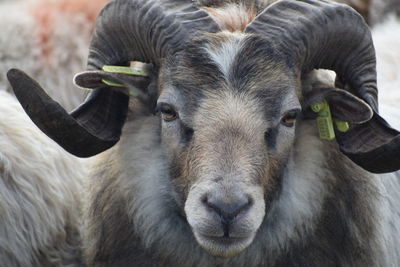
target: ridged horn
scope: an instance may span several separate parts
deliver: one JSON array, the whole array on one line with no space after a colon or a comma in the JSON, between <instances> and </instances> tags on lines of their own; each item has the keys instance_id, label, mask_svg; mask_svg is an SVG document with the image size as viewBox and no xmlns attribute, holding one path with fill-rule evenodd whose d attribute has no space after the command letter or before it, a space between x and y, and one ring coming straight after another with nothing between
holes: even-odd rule
<instances>
[{"instance_id":1,"label":"ridged horn","mask_svg":"<svg viewBox=\"0 0 400 267\"><path fill-rule=\"evenodd\" d=\"M370 31L367 25L361 16L349 6L328 1L312 0L283 0L275 3L259 14L253 22L245 28L246 32L260 34L272 39L293 62L303 74L315 69L321 68L334 70L342 81L346 82L353 89L355 94L370 104L373 109L377 111L376 61L374 48Z\"/></svg>"},{"instance_id":2,"label":"ridged horn","mask_svg":"<svg viewBox=\"0 0 400 267\"><path fill-rule=\"evenodd\" d=\"M351 92L363 99L374 109L374 115L370 121L359 125L353 125L347 133L337 135L337 140L341 151L354 162L368 171L379 173L390 172L400 169L400 133L390 127L378 113L378 95L376 75L376 63L375 52L370 31L362 16L348 6L324 0L281 0L270 6L257 16L253 22L246 27L245 32L259 34L271 39L298 71L300 75L319 68L334 70L337 75L337 82L350 88Z\"/></svg>"},{"instance_id":3,"label":"ridged horn","mask_svg":"<svg viewBox=\"0 0 400 267\"><path fill-rule=\"evenodd\" d=\"M189 36L198 31L214 32L220 29L206 12L199 9L190 1L154 0L147 1L137 0L115 0L109 2L102 10L98 17L89 50L88 70L99 70L105 65L125 65L132 61L139 61L152 63L157 67L162 59L180 50ZM128 109L129 98L125 93L107 86L95 88L86 101L69 115L57 102L52 100L34 80L21 71L11 69L8 74L8 78L19 100L27 113L35 124L46 134L69 152L80 157L89 157L97 154L111 147L119 140Z\"/></svg>"}]
</instances>

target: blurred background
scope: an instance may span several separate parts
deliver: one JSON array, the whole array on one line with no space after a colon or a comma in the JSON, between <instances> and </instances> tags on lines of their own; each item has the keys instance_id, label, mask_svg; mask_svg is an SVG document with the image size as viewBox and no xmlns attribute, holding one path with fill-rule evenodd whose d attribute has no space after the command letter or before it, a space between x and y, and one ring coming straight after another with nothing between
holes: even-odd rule
<instances>
[{"instance_id":1,"label":"blurred background","mask_svg":"<svg viewBox=\"0 0 400 267\"><path fill-rule=\"evenodd\" d=\"M0 45L0 90L6 90L12 92L5 75L10 68L21 68L41 83L48 90L50 95L59 102L69 111L80 104L86 92L73 86L72 79L75 73L85 70L89 42L96 16L108 0L0 0L0 22L1 26ZM395 112L399 106L400 96L400 0L336 0L354 7L362 15L371 27L378 58L378 83L380 92L381 112L400 117L400 112Z\"/></svg>"},{"instance_id":2,"label":"blurred background","mask_svg":"<svg viewBox=\"0 0 400 267\"><path fill-rule=\"evenodd\" d=\"M49 92L52 97L59 102L69 111L79 105L84 97L85 92L73 86L72 79L75 73L85 70L90 38L94 23L98 13L108 0L0 0L0 22L1 26L0 45L0 90L6 90L12 92L5 75L10 68L19 68L25 71L40 82Z\"/></svg>"}]
</instances>

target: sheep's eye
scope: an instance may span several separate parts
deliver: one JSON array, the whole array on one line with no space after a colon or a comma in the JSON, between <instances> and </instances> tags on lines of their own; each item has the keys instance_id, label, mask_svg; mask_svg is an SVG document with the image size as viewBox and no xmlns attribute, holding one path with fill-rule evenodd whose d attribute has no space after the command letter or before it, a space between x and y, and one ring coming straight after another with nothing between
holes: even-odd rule
<instances>
[{"instance_id":1,"label":"sheep's eye","mask_svg":"<svg viewBox=\"0 0 400 267\"><path fill-rule=\"evenodd\" d=\"M174 120L177 118L177 114L175 110L171 105L164 103L160 103L158 107L157 108L161 113L162 117L164 121L169 122Z\"/></svg>"},{"instance_id":2,"label":"sheep's eye","mask_svg":"<svg viewBox=\"0 0 400 267\"><path fill-rule=\"evenodd\" d=\"M281 124L282 124L287 127L293 127L295 124L299 111L297 110L291 110L285 114L281 120Z\"/></svg>"}]
</instances>

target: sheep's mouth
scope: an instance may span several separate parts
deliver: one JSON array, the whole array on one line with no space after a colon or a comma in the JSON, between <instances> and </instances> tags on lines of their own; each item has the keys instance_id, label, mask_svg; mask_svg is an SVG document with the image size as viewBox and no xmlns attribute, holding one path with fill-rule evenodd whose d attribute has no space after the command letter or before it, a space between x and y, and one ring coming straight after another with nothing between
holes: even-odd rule
<instances>
[{"instance_id":1,"label":"sheep's mouth","mask_svg":"<svg viewBox=\"0 0 400 267\"><path fill-rule=\"evenodd\" d=\"M249 246L253 240L254 234L249 235L241 237L231 237L226 235L219 237L215 236L211 236L195 233L196 239L201 247L213 256L227 258L233 257L241 252Z\"/></svg>"},{"instance_id":2,"label":"sheep's mouth","mask_svg":"<svg viewBox=\"0 0 400 267\"><path fill-rule=\"evenodd\" d=\"M265 204L263 196L263 188L258 185L250 186L247 184L229 182L224 185L218 184L211 180L207 180L192 187L188 195L184 208L187 220L190 226L198 244L210 254L217 257L222 257L226 258L234 256L246 249L253 241L256 234L263 221L265 213Z\"/></svg>"}]
</instances>

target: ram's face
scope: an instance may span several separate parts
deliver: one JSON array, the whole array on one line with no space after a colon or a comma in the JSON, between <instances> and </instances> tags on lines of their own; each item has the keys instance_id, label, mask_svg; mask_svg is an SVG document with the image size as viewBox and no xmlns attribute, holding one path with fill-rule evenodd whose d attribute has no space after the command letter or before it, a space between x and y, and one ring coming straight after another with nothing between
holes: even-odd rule
<instances>
[{"instance_id":1,"label":"ram's face","mask_svg":"<svg viewBox=\"0 0 400 267\"><path fill-rule=\"evenodd\" d=\"M219 34L196 41L184 53L168 63L162 73L162 92L158 100L158 108L162 117L162 142L170 158L170 172L177 194L177 199L184 211L198 243L211 254L223 257L229 257L237 254L250 244L262 222L275 188L279 180L280 172L287 158L294 139L296 115L300 112L299 102L295 94L295 80L293 75L266 41L258 37L247 37L243 35Z\"/></svg>"}]
</instances>

